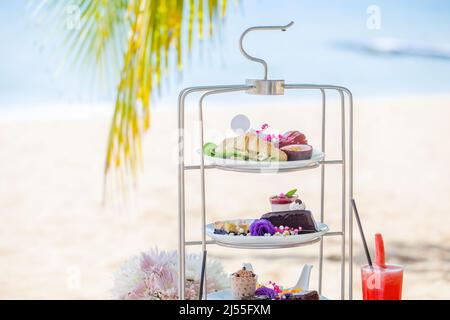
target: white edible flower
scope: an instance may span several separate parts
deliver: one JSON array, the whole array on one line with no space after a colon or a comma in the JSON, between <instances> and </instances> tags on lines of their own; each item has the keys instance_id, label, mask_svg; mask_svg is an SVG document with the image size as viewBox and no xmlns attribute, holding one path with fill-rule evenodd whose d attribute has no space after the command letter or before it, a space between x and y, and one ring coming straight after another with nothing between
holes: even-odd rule
<instances>
[{"instance_id":1,"label":"white edible flower","mask_svg":"<svg viewBox=\"0 0 450 320\"><path fill-rule=\"evenodd\" d=\"M305 210L306 208L306 206L304 202L300 203L301 204L294 202L290 204L289 209L292 210Z\"/></svg>"}]
</instances>

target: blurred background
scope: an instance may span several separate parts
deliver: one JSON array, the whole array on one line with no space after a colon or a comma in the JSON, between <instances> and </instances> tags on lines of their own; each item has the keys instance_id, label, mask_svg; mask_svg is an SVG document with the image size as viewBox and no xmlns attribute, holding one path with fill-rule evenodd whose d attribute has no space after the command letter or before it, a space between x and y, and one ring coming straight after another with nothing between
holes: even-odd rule
<instances>
[{"instance_id":1,"label":"blurred background","mask_svg":"<svg viewBox=\"0 0 450 320\"><path fill-rule=\"evenodd\" d=\"M449 135L450 73L450 3L444 0L420 1L289 1L247 0L227 2L224 17L217 13L210 36L205 2L204 36L200 37L198 16L193 24L192 50L188 51L189 5L181 9L180 64L177 69L177 51L172 45L168 52L168 69L161 72L161 84L151 87L150 127L142 140L143 170L137 176L137 187L124 203L118 190L108 193L106 204L102 206L105 162L111 118L114 114L123 61L110 59L104 69L84 57L83 39L69 46L63 41L88 25L70 26L75 0L52 6L45 2L19 0L0 3L0 132L0 298L58 298L97 299L110 298L114 272L128 257L153 248L176 250L177 227L176 126L177 93L186 86L217 84L241 84L248 78L262 78L262 67L246 60L239 52L238 41L243 30L253 25L282 25L295 20L295 25L285 33L263 32L249 35L244 46L254 55L268 60L270 78L281 78L291 83L338 84L352 89L355 101L355 193L371 248L375 231L383 233L389 262L405 266L404 299L450 298L449 167L450 155L446 141ZM249 176L208 171L208 220L258 216L268 210L268 196L298 187L302 198L313 212L319 212L319 171L279 176ZM320 145L320 100L313 92L266 99L235 94L213 99L205 117L213 131L226 131L233 116L242 112L249 117L254 128L265 122L283 130L297 129L304 132L312 144ZM275 252L236 251L211 247L209 254L222 262L227 273L235 272L244 262L252 262L260 277L288 284L295 281L303 263L316 264L318 249L317 245L308 248L286 249ZM339 298L339 242L328 238L325 242L325 274L324 293L331 298ZM187 177L188 235L192 239L200 237L199 177L191 172ZM327 221L334 230L339 230L339 170L331 168L327 173ZM329 132L330 158L338 155L339 109L337 97L330 94ZM365 261L359 236L355 232L355 298L361 298L359 267ZM188 104L187 119L196 120L196 106L193 99ZM192 145L188 158L194 161L196 145ZM314 286L317 275L317 265L312 273ZM113 50L106 46L106 56Z\"/></svg>"}]
</instances>

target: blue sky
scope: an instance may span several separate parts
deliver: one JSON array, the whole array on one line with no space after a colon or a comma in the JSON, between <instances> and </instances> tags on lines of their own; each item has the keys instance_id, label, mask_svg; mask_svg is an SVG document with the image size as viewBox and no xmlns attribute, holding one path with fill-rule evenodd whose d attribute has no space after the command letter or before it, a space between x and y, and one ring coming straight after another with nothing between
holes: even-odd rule
<instances>
[{"instance_id":1,"label":"blue sky","mask_svg":"<svg viewBox=\"0 0 450 320\"><path fill-rule=\"evenodd\" d=\"M256 56L267 58L270 77L285 79L289 82L332 83L350 87L357 96L413 95L443 93L448 93L450 86L450 61L412 57L400 57L372 55L340 49L336 45L345 41L366 42L381 37L392 37L408 41L435 44L448 44L450 31L450 2L445 0L415 1L399 0L367 1L363 0L329 1L310 0L306 1L290 0L241 0L238 5L230 1L227 16L220 30L213 39L196 46L190 59L185 57L183 77L176 76L164 82L161 102L170 102L182 87L199 84L243 83L246 78L262 77L261 67L244 59L239 52L237 45L240 34L245 28L254 25L275 25L284 24L292 20L296 22L295 26L286 33L272 32L251 35L246 42L249 51ZM28 0L0 1L0 36L2 40L0 51L0 108L38 103L100 101L112 101L113 96L102 90L93 92L87 89L85 76L66 69L58 78L53 77L58 65L58 59L64 52L55 53L52 44L44 29L35 26L27 8ZM367 7L374 4L381 9L381 30L371 30L367 28Z\"/></svg>"}]
</instances>

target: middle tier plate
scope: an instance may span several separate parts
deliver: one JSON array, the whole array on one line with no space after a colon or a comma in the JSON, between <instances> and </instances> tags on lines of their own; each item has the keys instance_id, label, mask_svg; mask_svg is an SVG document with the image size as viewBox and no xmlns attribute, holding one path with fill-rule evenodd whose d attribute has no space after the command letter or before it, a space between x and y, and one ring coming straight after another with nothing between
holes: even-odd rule
<instances>
[{"instance_id":1,"label":"middle tier plate","mask_svg":"<svg viewBox=\"0 0 450 320\"><path fill-rule=\"evenodd\" d=\"M227 159L205 155L204 156L207 163L213 165L215 168L228 171L247 172L264 173L296 171L319 167L320 162L324 160L325 154L318 150L313 150L312 159L296 161L261 161L241 160Z\"/></svg>"},{"instance_id":2,"label":"middle tier plate","mask_svg":"<svg viewBox=\"0 0 450 320\"><path fill-rule=\"evenodd\" d=\"M247 236L214 234L214 225L210 224L206 225L206 232L209 237L214 240L216 244L223 246L236 248L249 249L270 249L294 247L311 244L319 241L322 236L329 231L329 227L325 224L321 223L316 223L317 232L297 235L281 236ZM251 224L254 219L241 219L237 220L231 220L226 222L239 222Z\"/></svg>"}]
</instances>

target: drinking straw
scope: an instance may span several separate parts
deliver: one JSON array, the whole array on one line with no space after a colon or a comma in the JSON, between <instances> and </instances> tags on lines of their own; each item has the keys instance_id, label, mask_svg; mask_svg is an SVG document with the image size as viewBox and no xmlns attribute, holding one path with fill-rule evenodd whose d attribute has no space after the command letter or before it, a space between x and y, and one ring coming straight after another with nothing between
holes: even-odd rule
<instances>
[{"instance_id":1,"label":"drinking straw","mask_svg":"<svg viewBox=\"0 0 450 320\"><path fill-rule=\"evenodd\" d=\"M206 259L207 253L206 249L203 253L203 257L201 271L200 281L199 296L199 300L202 300L203 296L203 290L205 277L206 263Z\"/></svg>"},{"instance_id":2,"label":"drinking straw","mask_svg":"<svg viewBox=\"0 0 450 320\"><path fill-rule=\"evenodd\" d=\"M356 208L356 203L354 199L351 200L352 204L359 229L363 243L364 248L368 262L369 266L372 267L372 262L365 237L364 234L361 223L357 207Z\"/></svg>"}]
</instances>

